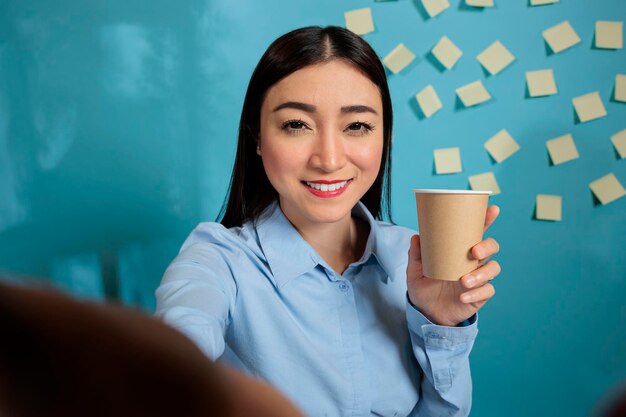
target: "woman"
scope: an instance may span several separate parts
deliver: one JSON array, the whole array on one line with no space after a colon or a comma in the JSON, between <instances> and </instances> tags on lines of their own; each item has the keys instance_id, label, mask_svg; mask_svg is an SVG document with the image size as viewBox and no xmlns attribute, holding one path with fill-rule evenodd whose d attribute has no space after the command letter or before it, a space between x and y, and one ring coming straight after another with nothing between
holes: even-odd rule
<instances>
[{"instance_id":1,"label":"woman","mask_svg":"<svg viewBox=\"0 0 626 417\"><path fill-rule=\"evenodd\" d=\"M477 332L475 312L495 293L489 281L499 273L499 265L491 260L457 282L436 281L422 276L419 239L411 230L379 221L389 210L392 110L384 69L372 48L358 36L338 27L308 27L285 34L269 46L253 73L243 105L236 158L227 203L221 223L202 223L194 230L167 271L157 292L157 315L192 338L210 358L219 359L274 385L310 416L376 415L381 416L468 415L471 403L471 381L468 357ZM474 257L484 260L498 251L497 242L488 238L471 249ZM486 228L498 215L497 206L487 209Z\"/></svg>"}]
</instances>

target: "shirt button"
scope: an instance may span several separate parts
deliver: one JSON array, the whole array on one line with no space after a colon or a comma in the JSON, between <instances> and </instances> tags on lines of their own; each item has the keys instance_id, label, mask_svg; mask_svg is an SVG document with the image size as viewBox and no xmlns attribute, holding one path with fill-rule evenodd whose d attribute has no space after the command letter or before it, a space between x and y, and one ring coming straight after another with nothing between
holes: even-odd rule
<instances>
[{"instance_id":1,"label":"shirt button","mask_svg":"<svg viewBox=\"0 0 626 417\"><path fill-rule=\"evenodd\" d=\"M349 290L349 285L345 282L340 282L339 287L341 291L345 293L346 292Z\"/></svg>"}]
</instances>

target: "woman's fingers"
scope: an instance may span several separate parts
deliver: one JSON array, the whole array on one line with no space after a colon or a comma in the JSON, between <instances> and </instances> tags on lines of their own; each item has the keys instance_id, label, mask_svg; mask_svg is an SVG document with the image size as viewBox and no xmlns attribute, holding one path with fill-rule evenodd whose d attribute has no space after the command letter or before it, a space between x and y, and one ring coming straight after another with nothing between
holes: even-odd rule
<instances>
[{"instance_id":1,"label":"woman's fingers","mask_svg":"<svg viewBox=\"0 0 626 417\"><path fill-rule=\"evenodd\" d=\"M464 288L469 289L481 287L489 281L495 278L500 272L501 268L498 262L492 260L461 278L461 283Z\"/></svg>"},{"instance_id":2,"label":"woman's fingers","mask_svg":"<svg viewBox=\"0 0 626 417\"><path fill-rule=\"evenodd\" d=\"M487 230L496 219L498 216L500 212L500 210L499 206L493 205L487 208L486 216L485 219L484 230Z\"/></svg>"},{"instance_id":3,"label":"woman's fingers","mask_svg":"<svg viewBox=\"0 0 626 417\"><path fill-rule=\"evenodd\" d=\"M483 260L495 254L499 251L499 244L495 239L491 238L487 238L471 248L471 253L474 258L478 260Z\"/></svg>"},{"instance_id":4,"label":"woman's fingers","mask_svg":"<svg viewBox=\"0 0 626 417\"><path fill-rule=\"evenodd\" d=\"M495 289L492 284L489 283L482 286L465 292L461 294L460 298L461 302L466 303L478 303L485 302L492 297L495 293Z\"/></svg>"},{"instance_id":5,"label":"woman's fingers","mask_svg":"<svg viewBox=\"0 0 626 417\"><path fill-rule=\"evenodd\" d=\"M489 262L461 279L462 285L469 290L464 292L459 296L462 303L479 303L483 304L488 300L495 295L495 288L489 281L496 277L500 272L500 265L495 261L489 261Z\"/></svg>"}]
</instances>

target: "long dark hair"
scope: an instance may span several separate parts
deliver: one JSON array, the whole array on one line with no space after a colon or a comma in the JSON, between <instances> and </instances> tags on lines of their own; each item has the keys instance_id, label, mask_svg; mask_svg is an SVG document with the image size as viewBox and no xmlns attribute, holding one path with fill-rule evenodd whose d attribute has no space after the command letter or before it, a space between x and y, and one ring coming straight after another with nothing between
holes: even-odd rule
<instances>
[{"instance_id":1,"label":"long dark hair","mask_svg":"<svg viewBox=\"0 0 626 417\"><path fill-rule=\"evenodd\" d=\"M334 26L322 27L313 26L295 30L281 36L272 43L261 58L252 75L245 98L241 115L236 156L227 197L218 217L225 227L240 226L248 220L255 220L272 201L277 198L277 193L267 178L261 159L256 152L260 131L260 114L263 101L268 90L280 80L302 68L336 59L342 59L357 68L378 87L381 95L383 111L383 148L381 166L376 180L361 200L375 218L382 219L384 215L391 221L390 204L391 183L390 179L391 165L392 107L385 71L377 55L368 43L359 36L346 29Z\"/></svg>"}]
</instances>

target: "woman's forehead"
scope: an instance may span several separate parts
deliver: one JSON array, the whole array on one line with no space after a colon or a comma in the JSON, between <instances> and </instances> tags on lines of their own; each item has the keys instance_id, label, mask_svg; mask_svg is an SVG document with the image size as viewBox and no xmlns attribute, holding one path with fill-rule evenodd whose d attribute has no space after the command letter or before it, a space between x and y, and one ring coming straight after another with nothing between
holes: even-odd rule
<instances>
[{"instance_id":1,"label":"woman's forehead","mask_svg":"<svg viewBox=\"0 0 626 417\"><path fill-rule=\"evenodd\" d=\"M307 66L296 71L280 80L269 89L264 100L264 104L272 108L286 101L293 101L316 105L333 105L340 106L362 104L376 107L382 111L382 101L379 88L359 69L343 60L333 60L329 62Z\"/></svg>"}]
</instances>

